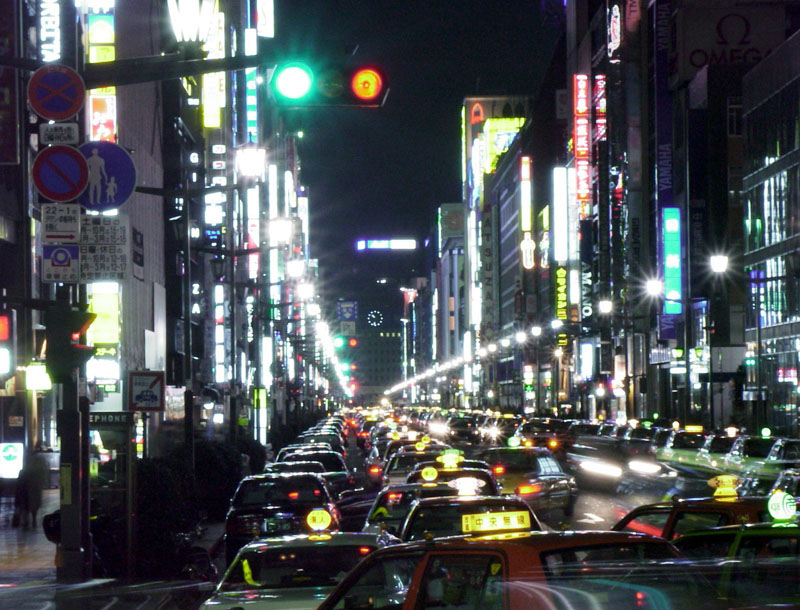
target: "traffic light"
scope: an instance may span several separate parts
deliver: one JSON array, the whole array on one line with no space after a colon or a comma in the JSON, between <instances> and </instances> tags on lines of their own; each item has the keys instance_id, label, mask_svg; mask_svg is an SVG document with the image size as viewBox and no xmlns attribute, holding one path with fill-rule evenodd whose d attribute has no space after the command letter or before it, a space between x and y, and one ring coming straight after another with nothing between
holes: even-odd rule
<instances>
[{"instance_id":1,"label":"traffic light","mask_svg":"<svg viewBox=\"0 0 800 610\"><path fill-rule=\"evenodd\" d=\"M347 342L347 345L351 348L355 348L358 344L358 339L354 337L350 337Z\"/></svg>"},{"instance_id":2,"label":"traffic light","mask_svg":"<svg viewBox=\"0 0 800 610\"><path fill-rule=\"evenodd\" d=\"M338 349L343 347L345 343L345 341L344 337L338 336L336 336L333 340L333 344L334 348Z\"/></svg>"},{"instance_id":3,"label":"traffic light","mask_svg":"<svg viewBox=\"0 0 800 610\"><path fill-rule=\"evenodd\" d=\"M0 310L0 376L9 375L14 369L15 337L15 312L12 310Z\"/></svg>"},{"instance_id":4,"label":"traffic light","mask_svg":"<svg viewBox=\"0 0 800 610\"><path fill-rule=\"evenodd\" d=\"M333 67L322 62L310 63L293 61L280 64L275 68L270 83L273 94L279 105L289 107L329 106L374 108L382 106L388 93L385 76L379 68L373 65L363 65L347 67Z\"/></svg>"},{"instance_id":5,"label":"traffic light","mask_svg":"<svg viewBox=\"0 0 800 610\"><path fill-rule=\"evenodd\" d=\"M64 383L70 380L75 369L83 365L93 356L94 348L90 346L79 344L80 338L96 318L96 314L83 311L74 310L65 306L50 308L45 312L46 340L46 367L53 383Z\"/></svg>"}]
</instances>

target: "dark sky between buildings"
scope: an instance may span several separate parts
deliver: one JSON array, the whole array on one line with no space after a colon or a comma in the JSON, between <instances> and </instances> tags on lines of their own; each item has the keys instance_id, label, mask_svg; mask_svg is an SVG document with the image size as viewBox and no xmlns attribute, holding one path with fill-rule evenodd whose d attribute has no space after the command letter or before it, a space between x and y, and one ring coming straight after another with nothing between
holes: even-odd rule
<instances>
[{"instance_id":1,"label":"dark sky between buildings","mask_svg":"<svg viewBox=\"0 0 800 610\"><path fill-rule=\"evenodd\" d=\"M553 4L552 0L505 0L485 1L453 0L277 0L276 5L277 32L283 47L301 53L331 43L337 48L358 44L357 59L378 64L385 72L390 90L385 105L379 109L319 108L302 112L302 125L305 135L300 147L302 167L301 180L309 188L311 221L311 255L320 260L322 290L335 299L337 289L359 282L355 241L359 238L424 237L439 203L461 201L460 105L467 95L534 94L549 63L557 36L557 26L543 16L542 4Z\"/></svg>"}]
</instances>

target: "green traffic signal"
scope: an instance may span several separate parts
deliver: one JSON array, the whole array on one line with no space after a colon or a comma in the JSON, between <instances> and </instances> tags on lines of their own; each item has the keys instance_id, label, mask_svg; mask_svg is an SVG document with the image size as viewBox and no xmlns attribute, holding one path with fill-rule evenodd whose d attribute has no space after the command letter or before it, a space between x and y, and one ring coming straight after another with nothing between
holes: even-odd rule
<instances>
[{"instance_id":1,"label":"green traffic signal","mask_svg":"<svg viewBox=\"0 0 800 610\"><path fill-rule=\"evenodd\" d=\"M344 66L336 65L332 61L316 60L311 62L292 61L280 64L275 69L269 84L277 104L289 107L320 106L359 107L381 107L388 93L385 77L380 69L373 65Z\"/></svg>"},{"instance_id":2,"label":"green traffic signal","mask_svg":"<svg viewBox=\"0 0 800 610\"><path fill-rule=\"evenodd\" d=\"M336 336L333 340L333 342L334 348L338 349L343 347L345 342L343 337L339 336Z\"/></svg>"},{"instance_id":3,"label":"green traffic signal","mask_svg":"<svg viewBox=\"0 0 800 610\"><path fill-rule=\"evenodd\" d=\"M305 97L311 92L314 81L314 74L311 68L307 65L301 62L292 62L282 65L277 68L273 77L275 92L280 96L289 100L300 100Z\"/></svg>"}]
</instances>

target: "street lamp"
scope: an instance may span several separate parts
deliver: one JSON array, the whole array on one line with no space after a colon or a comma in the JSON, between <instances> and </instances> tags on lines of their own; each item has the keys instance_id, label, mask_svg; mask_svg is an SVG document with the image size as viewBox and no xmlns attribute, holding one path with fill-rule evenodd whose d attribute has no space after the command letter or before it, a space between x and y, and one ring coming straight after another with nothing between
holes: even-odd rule
<instances>
[{"instance_id":1,"label":"street lamp","mask_svg":"<svg viewBox=\"0 0 800 610\"><path fill-rule=\"evenodd\" d=\"M711 318L712 312L712 301L709 294L708 307L708 312L705 326L706 334L706 341L708 345L709 353L708 376L709 424L713 431L715 424L714 399L713 362L713 349L712 338L714 327L714 323ZM727 255L712 255L709 260L710 266L715 278L719 277L727 272L729 260Z\"/></svg>"}]
</instances>

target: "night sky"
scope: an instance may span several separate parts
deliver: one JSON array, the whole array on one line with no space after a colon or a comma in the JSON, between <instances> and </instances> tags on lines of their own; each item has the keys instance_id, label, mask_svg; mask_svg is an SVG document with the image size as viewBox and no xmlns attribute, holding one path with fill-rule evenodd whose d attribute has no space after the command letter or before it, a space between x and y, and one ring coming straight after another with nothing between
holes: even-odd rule
<instances>
[{"instance_id":1,"label":"night sky","mask_svg":"<svg viewBox=\"0 0 800 610\"><path fill-rule=\"evenodd\" d=\"M298 54L331 41L339 49L345 44L358 44L357 58L380 65L386 74L390 91L383 109L318 108L303 112L302 125L305 135L300 148L302 168L301 181L309 187L311 222L311 256L319 259L324 292L353 271L355 239L366 237L425 237L438 204L461 201L460 132L460 109L463 98L470 95L534 94L550 60L556 38L555 27L540 16L540 0L471 1L467 0L277 0L276 5L277 32L284 48L297 49Z\"/></svg>"}]
</instances>

